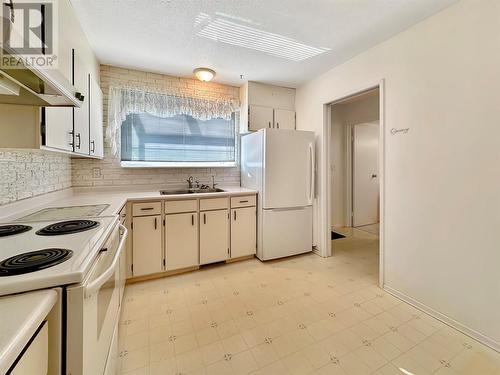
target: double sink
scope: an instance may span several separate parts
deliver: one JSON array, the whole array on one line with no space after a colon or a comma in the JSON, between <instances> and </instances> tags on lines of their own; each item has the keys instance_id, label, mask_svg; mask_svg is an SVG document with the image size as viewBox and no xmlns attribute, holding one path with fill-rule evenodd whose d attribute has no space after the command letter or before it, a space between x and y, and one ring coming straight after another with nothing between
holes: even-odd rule
<instances>
[{"instance_id":1,"label":"double sink","mask_svg":"<svg viewBox=\"0 0 500 375\"><path fill-rule=\"evenodd\" d=\"M172 189L166 190L160 190L160 194L163 195L173 195L186 194L205 193L209 193L224 192L224 190L223 189L215 188L193 188L189 189L182 189L170 190Z\"/></svg>"}]
</instances>

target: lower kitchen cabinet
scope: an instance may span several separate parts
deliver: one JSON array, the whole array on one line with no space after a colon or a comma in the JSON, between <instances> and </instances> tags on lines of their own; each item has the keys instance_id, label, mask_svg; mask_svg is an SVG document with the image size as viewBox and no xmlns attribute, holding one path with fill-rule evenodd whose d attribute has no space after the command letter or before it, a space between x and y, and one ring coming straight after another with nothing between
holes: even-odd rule
<instances>
[{"instance_id":1,"label":"lower kitchen cabinet","mask_svg":"<svg viewBox=\"0 0 500 375\"><path fill-rule=\"evenodd\" d=\"M207 264L220 261L223 261L229 258L229 211L225 209L223 210L200 212L200 264Z\"/></svg>"},{"instance_id":2,"label":"lower kitchen cabinet","mask_svg":"<svg viewBox=\"0 0 500 375\"><path fill-rule=\"evenodd\" d=\"M174 270L199 265L198 232L198 213L193 213L188 213L172 214L166 215L165 224L166 262L166 270Z\"/></svg>"},{"instance_id":3,"label":"lower kitchen cabinet","mask_svg":"<svg viewBox=\"0 0 500 375\"><path fill-rule=\"evenodd\" d=\"M231 258L236 258L244 256L251 255L256 253L256 207L244 207L244 208L231 209Z\"/></svg>"},{"instance_id":4,"label":"lower kitchen cabinet","mask_svg":"<svg viewBox=\"0 0 500 375\"><path fill-rule=\"evenodd\" d=\"M133 217L133 233L132 237L133 247L133 275L134 277L163 271L162 241L161 220L161 215Z\"/></svg>"}]
</instances>

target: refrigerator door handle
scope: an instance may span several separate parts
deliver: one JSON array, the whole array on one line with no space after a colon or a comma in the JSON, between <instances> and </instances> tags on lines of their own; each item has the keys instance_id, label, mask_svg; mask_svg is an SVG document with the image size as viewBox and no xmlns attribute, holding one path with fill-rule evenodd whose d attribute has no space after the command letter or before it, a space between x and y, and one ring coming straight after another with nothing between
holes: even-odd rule
<instances>
[{"instance_id":1,"label":"refrigerator door handle","mask_svg":"<svg viewBox=\"0 0 500 375\"><path fill-rule=\"evenodd\" d=\"M313 145L311 142L309 145L310 166L310 170L309 191L309 203L312 204L314 196L314 188L315 190L314 181L314 169L315 165L314 156L314 150Z\"/></svg>"}]
</instances>

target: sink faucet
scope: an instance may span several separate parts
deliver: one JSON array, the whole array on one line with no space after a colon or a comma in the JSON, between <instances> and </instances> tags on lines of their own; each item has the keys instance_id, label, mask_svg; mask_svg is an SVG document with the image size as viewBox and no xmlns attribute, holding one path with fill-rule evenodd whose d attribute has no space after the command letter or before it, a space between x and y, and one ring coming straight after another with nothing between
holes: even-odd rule
<instances>
[{"instance_id":1,"label":"sink faucet","mask_svg":"<svg viewBox=\"0 0 500 375\"><path fill-rule=\"evenodd\" d=\"M211 176L212 180L212 188L215 189L216 185L217 185L219 184L215 183L215 176L213 175Z\"/></svg>"},{"instance_id":2,"label":"sink faucet","mask_svg":"<svg viewBox=\"0 0 500 375\"><path fill-rule=\"evenodd\" d=\"M188 183L188 187L189 189L198 188L200 187L200 185L199 181L195 178L192 177L194 176L188 176L190 177L186 180Z\"/></svg>"}]
</instances>

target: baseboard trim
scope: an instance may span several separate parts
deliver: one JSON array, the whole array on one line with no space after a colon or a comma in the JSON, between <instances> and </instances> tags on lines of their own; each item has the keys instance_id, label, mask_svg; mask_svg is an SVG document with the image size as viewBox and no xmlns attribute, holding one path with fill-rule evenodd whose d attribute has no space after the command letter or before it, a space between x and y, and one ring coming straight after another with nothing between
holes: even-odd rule
<instances>
[{"instance_id":1,"label":"baseboard trim","mask_svg":"<svg viewBox=\"0 0 500 375\"><path fill-rule=\"evenodd\" d=\"M191 266L193 267L189 267L181 269L168 271L164 271L152 274L128 278L126 281L126 285L144 281L152 280L165 277L196 271L200 269L200 267L198 266Z\"/></svg>"},{"instance_id":2,"label":"baseboard trim","mask_svg":"<svg viewBox=\"0 0 500 375\"><path fill-rule=\"evenodd\" d=\"M475 340L485 345L498 352L500 352L500 343L491 338L480 333L471 328L464 325L451 318L404 294L386 285L384 285L383 289L397 298L402 300L418 309L439 320L449 326L461 332Z\"/></svg>"}]
</instances>

